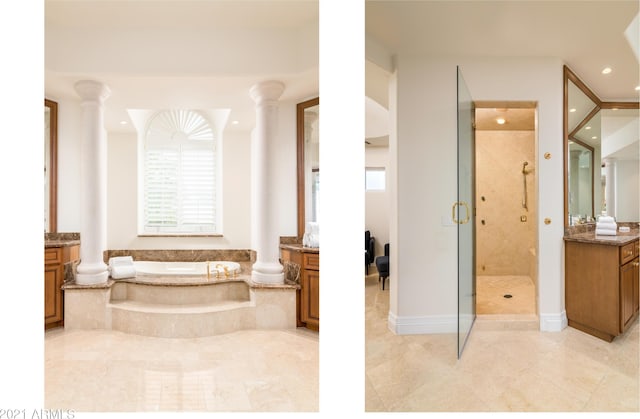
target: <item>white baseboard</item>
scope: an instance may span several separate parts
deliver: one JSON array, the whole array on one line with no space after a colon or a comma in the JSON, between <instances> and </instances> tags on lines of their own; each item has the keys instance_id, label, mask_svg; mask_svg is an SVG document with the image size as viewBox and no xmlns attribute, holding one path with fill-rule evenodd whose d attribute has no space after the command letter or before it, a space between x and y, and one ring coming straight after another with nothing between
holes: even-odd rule
<instances>
[{"instance_id":1,"label":"white baseboard","mask_svg":"<svg viewBox=\"0 0 640 419\"><path fill-rule=\"evenodd\" d=\"M453 333L457 333L457 315L415 316L397 316L393 313L389 312L388 319L388 326L389 330L398 335L425 334L432 334ZM560 332L569 325L565 310L560 313L544 314L540 314L539 318L540 324L540 331L547 332Z\"/></svg>"},{"instance_id":2,"label":"white baseboard","mask_svg":"<svg viewBox=\"0 0 640 419\"><path fill-rule=\"evenodd\" d=\"M419 316L397 316L389 311L388 320L388 326L391 331L398 335L423 334L432 334L453 333L457 333L457 315Z\"/></svg>"},{"instance_id":3,"label":"white baseboard","mask_svg":"<svg viewBox=\"0 0 640 419\"><path fill-rule=\"evenodd\" d=\"M545 313L547 314L540 313L539 317L540 321L540 331L547 332L559 332L568 326L568 320L566 315L566 311L563 310L561 313Z\"/></svg>"}]
</instances>

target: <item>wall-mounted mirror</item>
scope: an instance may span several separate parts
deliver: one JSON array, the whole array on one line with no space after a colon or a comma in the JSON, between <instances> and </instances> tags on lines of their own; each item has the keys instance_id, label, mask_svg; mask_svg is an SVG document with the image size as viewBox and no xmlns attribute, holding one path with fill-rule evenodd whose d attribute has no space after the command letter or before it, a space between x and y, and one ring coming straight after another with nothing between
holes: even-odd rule
<instances>
[{"instance_id":1,"label":"wall-mounted mirror","mask_svg":"<svg viewBox=\"0 0 640 419\"><path fill-rule=\"evenodd\" d=\"M47 233L53 233L57 232L57 132L58 104L53 101L45 99L44 102L44 231Z\"/></svg>"},{"instance_id":2,"label":"wall-mounted mirror","mask_svg":"<svg viewBox=\"0 0 640 419\"><path fill-rule=\"evenodd\" d=\"M301 239L304 233L307 222L318 222L317 212L319 199L319 97L297 104L297 179L298 209L297 214L298 238Z\"/></svg>"},{"instance_id":3,"label":"wall-mounted mirror","mask_svg":"<svg viewBox=\"0 0 640 419\"><path fill-rule=\"evenodd\" d=\"M565 226L594 222L597 217L603 214L615 216L618 221L638 221L638 187L630 182L616 181L615 173L633 173L634 167L637 176L639 142L638 133L638 102L603 102L565 65L564 70L564 156L565 169L564 178L565 194L564 198L565 218ZM603 169L605 160L611 166L607 170ZM616 209L616 202L622 203Z\"/></svg>"}]
</instances>

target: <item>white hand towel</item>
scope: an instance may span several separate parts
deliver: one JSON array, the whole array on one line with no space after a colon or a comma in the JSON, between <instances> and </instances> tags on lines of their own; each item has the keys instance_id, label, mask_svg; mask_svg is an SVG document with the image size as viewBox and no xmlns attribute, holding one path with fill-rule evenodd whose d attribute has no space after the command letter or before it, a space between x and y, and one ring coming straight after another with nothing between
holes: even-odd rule
<instances>
[{"instance_id":1,"label":"white hand towel","mask_svg":"<svg viewBox=\"0 0 640 419\"><path fill-rule=\"evenodd\" d=\"M617 230L617 224L615 223L603 223L600 222L596 223L596 229L607 230Z\"/></svg>"},{"instance_id":2,"label":"white hand towel","mask_svg":"<svg viewBox=\"0 0 640 419\"><path fill-rule=\"evenodd\" d=\"M615 221L615 219L611 216L601 216L598 218L598 222L605 223L614 223Z\"/></svg>"},{"instance_id":3,"label":"white hand towel","mask_svg":"<svg viewBox=\"0 0 640 419\"><path fill-rule=\"evenodd\" d=\"M134 265L128 266L121 265L111 266L110 272L111 270L111 278L116 279L129 278L136 277L136 271Z\"/></svg>"},{"instance_id":4,"label":"white hand towel","mask_svg":"<svg viewBox=\"0 0 640 419\"><path fill-rule=\"evenodd\" d=\"M119 257L113 257L109 259L109 265L110 267L118 265L127 265L125 266L133 265L133 260L132 256L121 256Z\"/></svg>"},{"instance_id":5,"label":"white hand towel","mask_svg":"<svg viewBox=\"0 0 640 419\"><path fill-rule=\"evenodd\" d=\"M596 228L595 233L597 235L606 235L615 236L616 234L616 230L602 229Z\"/></svg>"}]
</instances>

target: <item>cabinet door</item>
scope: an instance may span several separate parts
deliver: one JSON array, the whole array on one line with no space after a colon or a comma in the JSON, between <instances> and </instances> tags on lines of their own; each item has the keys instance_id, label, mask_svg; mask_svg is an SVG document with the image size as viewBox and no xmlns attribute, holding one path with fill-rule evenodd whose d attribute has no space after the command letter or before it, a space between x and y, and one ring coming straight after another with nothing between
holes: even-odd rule
<instances>
[{"instance_id":1,"label":"cabinet door","mask_svg":"<svg viewBox=\"0 0 640 419\"><path fill-rule=\"evenodd\" d=\"M634 276L637 271L636 263L630 262L620 268L620 317L620 322L621 332L624 332L633 318L635 313L635 307L637 296L634 295L634 289L637 294L637 277Z\"/></svg>"},{"instance_id":2,"label":"cabinet door","mask_svg":"<svg viewBox=\"0 0 640 419\"><path fill-rule=\"evenodd\" d=\"M319 309L319 271L304 270L302 276L302 290L301 313L302 321L310 325L315 326L319 328L319 320L320 316Z\"/></svg>"},{"instance_id":3,"label":"cabinet door","mask_svg":"<svg viewBox=\"0 0 640 419\"><path fill-rule=\"evenodd\" d=\"M62 320L63 316L62 309L62 293L61 289L62 281L62 275L60 265L45 266L44 285L44 302L45 326Z\"/></svg>"},{"instance_id":4,"label":"cabinet door","mask_svg":"<svg viewBox=\"0 0 640 419\"><path fill-rule=\"evenodd\" d=\"M637 313L640 311L640 259L636 258L632 263L634 265L633 276L633 301L634 312Z\"/></svg>"}]
</instances>

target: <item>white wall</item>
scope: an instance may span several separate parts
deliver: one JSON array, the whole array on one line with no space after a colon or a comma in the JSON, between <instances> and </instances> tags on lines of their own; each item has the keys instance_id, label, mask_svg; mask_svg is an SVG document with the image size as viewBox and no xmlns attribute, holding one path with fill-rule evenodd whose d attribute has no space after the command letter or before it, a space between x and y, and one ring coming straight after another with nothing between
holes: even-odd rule
<instances>
[{"instance_id":1,"label":"white wall","mask_svg":"<svg viewBox=\"0 0 640 419\"><path fill-rule=\"evenodd\" d=\"M443 221L451 217L451 206L456 200L456 64L460 65L467 84L474 100L525 100L538 102L538 147L536 153L538 176L538 229L539 309L541 330L560 330L565 326L563 274L563 180L562 115L562 62L557 59L512 59L452 58L397 56L395 60L397 76L397 103L389 103L393 114L397 113L397 134L390 136L397 153L397 208L392 207L390 235L397 251L391 254L390 328L397 333L455 332L457 299L457 229ZM551 153L551 160L542 158L545 152ZM545 218L551 218L551 225L543 224Z\"/></svg>"},{"instance_id":2,"label":"white wall","mask_svg":"<svg viewBox=\"0 0 640 419\"><path fill-rule=\"evenodd\" d=\"M226 131L223 136L223 237L137 237L137 134L108 133L107 218L107 249L180 249L223 248L240 249L251 248L251 186L250 182L251 168L250 158L251 132L240 132ZM81 227L80 200L80 158L81 140L80 136L81 110L79 101L69 100L58 100L59 110L58 160L59 164L58 181L59 204L58 209L58 232L79 232ZM279 110L279 131L269 158L275 161L273 176L276 186L270 195L280 209L277 222L280 235L296 236L296 133L295 126L295 105L297 101L281 102Z\"/></svg>"},{"instance_id":3,"label":"white wall","mask_svg":"<svg viewBox=\"0 0 640 419\"><path fill-rule=\"evenodd\" d=\"M616 220L623 222L635 222L640 221L640 211L639 206L640 198L639 194L640 186L639 175L640 177L640 165L638 160L621 160L616 162L616 190L615 195L616 199L615 208L615 212Z\"/></svg>"},{"instance_id":4,"label":"white wall","mask_svg":"<svg viewBox=\"0 0 640 419\"><path fill-rule=\"evenodd\" d=\"M375 255L380 256L384 254L384 244L389 242L389 214L390 204L389 181L389 147L365 147L365 166L370 167L385 168L385 173L386 187L384 191L365 191L365 230L370 230L375 239Z\"/></svg>"},{"instance_id":5,"label":"white wall","mask_svg":"<svg viewBox=\"0 0 640 419\"><path fill-rule=\"evenodd\" d=\"M64 99L44 95L49 99L58 102L58 208L57 215L58 221L57 232L79 232L81 227L80 206L80 195L81 179L80 175L81 157L81 142L80 135L82 111L78 100Z\"/></svg>"}]
</instances>

